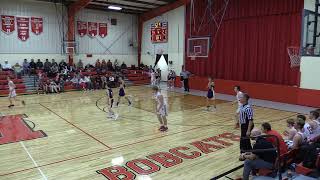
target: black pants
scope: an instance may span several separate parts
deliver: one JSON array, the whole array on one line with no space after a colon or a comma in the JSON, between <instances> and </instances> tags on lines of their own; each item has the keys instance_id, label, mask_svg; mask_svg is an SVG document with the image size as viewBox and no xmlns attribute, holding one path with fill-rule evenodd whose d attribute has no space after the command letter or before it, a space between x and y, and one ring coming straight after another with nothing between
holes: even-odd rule
<instances>
[{"instance_id":1,"label":"black pants","mask_svg":"<svg viewBox=\"0 0 320 180\"><path fill-rule=\"evenodd\" d=\"M183 79L184 85L184 87L185 91L189 92L189 82L188 77L187 79Z\"/></svg>"},{"instance_id":2,"label":"black pants","mask_svg":"<svg viewBox=\"0 0 320 180\"><path fill-rule=\"evenodd\" d=\"M244 151L248 150L252 150L252 148L251 143L249 138L242 139L245 137L247 137L246 133L248 129L249 123L245 123L247 124L241 124L240 129L241 127L241 132L240 147L240 152L242 153Z\"/></svg>"}]
</instances>

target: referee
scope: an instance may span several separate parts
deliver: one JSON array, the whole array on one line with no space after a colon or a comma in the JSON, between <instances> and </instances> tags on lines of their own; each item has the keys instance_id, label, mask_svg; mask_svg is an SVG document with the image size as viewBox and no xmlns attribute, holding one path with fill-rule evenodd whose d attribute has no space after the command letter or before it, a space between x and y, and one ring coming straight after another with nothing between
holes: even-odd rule
<instances>
[{"instance_id":1,"label":"referee","mask_svg":"<svg viewBox=\"0 0 320 180\"><path fill-rule=\"evenodd\" d=\"M184 66L182 66L182 70L180 74L181 79L183 80L184 86L184 91L188 92L190 91L189 86L189 78L191 74L189 71L186 71Z\"/></svg>"},{"instance_id":2,"label":"referee","mask_svg":"<svg viewBox=\"0 0 320 180\"><path fill-rule=\"evenodd\" d=\"M252 148L250 140L248 137L249 137L254 126L253 119L253 111L252 107L248 103L249 98L250 98L248 94L243 94L243 95L240 99L240 103L242 104L240 108L239 117L239 122L241 130L240 149L241 152L247 150L251 150Z\"/></svg>"}]
</instances>

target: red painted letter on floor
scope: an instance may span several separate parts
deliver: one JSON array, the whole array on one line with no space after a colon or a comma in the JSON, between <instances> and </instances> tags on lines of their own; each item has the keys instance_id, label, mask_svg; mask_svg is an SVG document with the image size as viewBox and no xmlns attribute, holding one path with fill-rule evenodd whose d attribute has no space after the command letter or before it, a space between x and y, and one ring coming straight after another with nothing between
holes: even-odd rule
<instances>
[{"instance_id":1,"label":"red painted letter on floor","mask_svg":"<svg viewBox=\"0 0 320 180\"><path fill-rule=\"evenodd\" d=\"M170 149L169 152L175 155L185 159L193 159L201 156L201 153L196 151L191 152L190 151L191 155L186 154L179 151L180 150L188 150L191 148L185 147L175 147L177 148Z\"/></svg>"},{"instance_id":2,"label":"red painted letter on floor","mask_svg":"<svg viewBox=\"0 0 320 180\"><path fill-rule=\"evenodd\" d=\"M206 154L213 152L215 151L211 150L211 148L216 149L214 150L219 149L225 148L222 146L216 145L205 143L201 141L195 141L197 142L192 142L191 145L195 146L197 148L202 152Z\"/></svg>"},{"instance_id":3,"label":"red painted letter on floor","mask_svg":"<svg viewBox=\"0 0 320 180\"><path fill-rule=\"evenodd\" d=\"M136 175L129 171L125 168L121 166L113 166L111 167L110 167L97 171L98 174L101 174L107 178L107 179L112 180L134 180Z\"/></svg>"},{"instance_id":4,"label":"red painted letter on floor","mask_svg":"<svg viewBox=\"0 0 320 180\"><path fill-rule=\"evenodd\" d=\"M167 168L174 166L178 164L182 163L182 159L171 154L166 152L161 152L154 154L153 154L146 157L160 163L163 166Z\"/></svg>"},{"instance_id":5,"label":"red painted letter on floor","mask_svg":"<svg viewBox=\"0 0 320 180\"><path fill-rule=\"evenodd\" d=\"M132 160L126 163L126 166L131 169L137 173L141 175L147 175L151 174L160 170L160 166L157 165L150 161L146 159L134 159L136 160ZM144 167L142 166L146 166L148 167L147 169Z\"/></svg>"}]
</instances>

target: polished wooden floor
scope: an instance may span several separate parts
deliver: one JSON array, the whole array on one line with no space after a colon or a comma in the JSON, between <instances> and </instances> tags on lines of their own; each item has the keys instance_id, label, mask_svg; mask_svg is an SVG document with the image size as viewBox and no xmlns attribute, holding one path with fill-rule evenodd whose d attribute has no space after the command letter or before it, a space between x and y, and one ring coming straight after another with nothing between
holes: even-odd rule
<instances>
[{"instance_id":1,"label":"polished wooden floor","mask_svg":"<svg viewBox=\"0 0 320 180\"><path fill-rule=\"evenodd\" d=\"M4 115L26 114L28 122L32 122L36 125L34 130L42 130L46 133L47 137L26 141L0 145L0 180L20 180L50 179L67 180L71 179L98 180L107 179L96 171L115 165L125 166L128 161L140 158L146 159L146 156L160 152L169 152L169 149L181 146L189 147L190 151L199 151L190 143L225 133L232 133L239 134L239 130L233 129L233 116L236 107L232 106L231 102L217 101L217 110L213 112L204 112L205 97L189 95L162 90L169 104L169 131L164 133L158 131L158 122L154 112L154 100L151 99L152 93L151 89L143 86L134 86L127 89L134 102L132 107L127 106L124 99L119 107L114 110L120 114L118 121L107 120L105 111L105 91L75 92L69 92L61 94L41 95L28 95L20 97L28 104L24 107L19 104L11 110L7 108L7 98L0 98L0 112ZM198 158L184 160L179 164L169 168L161 167L160 171L147 175L137 175L135 179L174 180L186 180L190 179L205 180L242 164L238 160L239 142L224 140L233 144L210 153L204 153ZM274 128L282 132L285 127L285 120L296 115L295 113L259 107L254 106L256 126L265 121L271 122Z\"/></svg>"}]
</instances>

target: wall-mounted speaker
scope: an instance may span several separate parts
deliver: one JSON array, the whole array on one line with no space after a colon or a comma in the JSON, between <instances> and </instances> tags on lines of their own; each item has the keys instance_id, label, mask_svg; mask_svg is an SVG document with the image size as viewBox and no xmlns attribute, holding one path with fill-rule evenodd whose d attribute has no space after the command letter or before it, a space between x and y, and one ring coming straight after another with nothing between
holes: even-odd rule
<instances>
[{"instance_id":1,"label":"wall-mounted speaker","mask_svg":"<svg viewBox=\"0 0 320 180\"><path fill-rule=\"evenodd\" d=\"M117 25L117 19L112 18L111 21L111 25Z\"/></svg>"}]
</instances>

